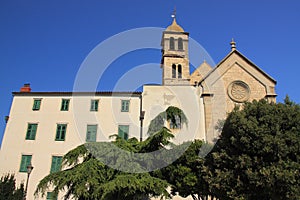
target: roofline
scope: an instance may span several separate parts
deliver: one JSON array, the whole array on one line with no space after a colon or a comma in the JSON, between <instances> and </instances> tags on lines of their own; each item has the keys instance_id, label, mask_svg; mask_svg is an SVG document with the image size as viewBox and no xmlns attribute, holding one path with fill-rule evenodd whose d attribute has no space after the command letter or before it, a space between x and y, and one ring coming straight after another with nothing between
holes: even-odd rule
<instances>
[{"instance_id":1,"label":"roofline","mask_svg":"<svg viewBox=\"0 0 300 200\"><path fill-rule=\"evenodd\" d=\"M168 34L179 34L188 35L189 37L189 32L185 32L184 30L184 32L174 31L165 30L164 32L163 30L163 34L167 33Z\"/></svg>"},{"instance_id":2,"label":"roofline","mask_svg":"<svg viewBox=\"0 0 300 200\"><path fill-rule=\"evenodd\" d=\"M98 91L94 92L12 92L12 95L15 96L123 96L140 97L142 93L143 92L121 92L103 91Z\"/></svg>"},{"instance_id":3,"label":"roofline","mask_svg":"<svg viewBox=\"0 0 300 200\"><path fill-rule=\"evenodd\" d=\"M213 70L210 71L199 83L199 84L201 83L221 65L228 57L234 53L237 53L238 54L246 60L246 62L254 67L260 72L265 75L265 76L276 84L277 84L277 81L264 71L255 64L249 59L237 50L236 49L232 51L216 65L213 69Z\"/></svg>"}]
</instances>

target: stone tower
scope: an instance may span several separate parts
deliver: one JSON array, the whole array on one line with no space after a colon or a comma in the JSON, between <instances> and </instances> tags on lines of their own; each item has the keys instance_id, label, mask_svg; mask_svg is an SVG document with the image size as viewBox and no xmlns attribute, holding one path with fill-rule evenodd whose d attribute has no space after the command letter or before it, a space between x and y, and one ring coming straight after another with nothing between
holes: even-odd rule
<instances>
[{"instance_id":1,"label":"stone tower","mask_svg":"<svg viewBox=\"0 0 300 200\"><path fill-rule=\"evenodd\" d=\"M161 62L162 72L162 85L190 85L189 57L188 56L188 45L189 33L185 32L182 27L177 24L175 16L174 15L173 21L171 25L167 27L163 34L161 45L162 47L162 58Z\"/></svg>"}]
</instances>

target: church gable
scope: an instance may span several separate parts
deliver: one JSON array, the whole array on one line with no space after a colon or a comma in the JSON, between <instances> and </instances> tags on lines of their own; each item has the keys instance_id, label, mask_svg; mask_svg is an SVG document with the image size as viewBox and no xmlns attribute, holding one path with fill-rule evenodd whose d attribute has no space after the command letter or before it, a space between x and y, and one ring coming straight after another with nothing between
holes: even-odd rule
<instances>
[{"instance_id":1,"label":"church gable","mask_svg":"<svg viewBox=\"0 0 300 200\"><path fill-rule=\"evenodd\" d=\"M237 62L234 62L225 72L221 77L222 81L224 85L225 92L227 104L227 110L233 110L235 103L241 103L246 101L250 101L262 99L266 97L266 85L260 80L246 69L248 67L244 67Z\"/></svg>"},{"instance_id":2,"label":"church gable","mask_svg":"<svg viewBox=\"0 0 300 200\"><path fill-rule=\"evenodd\" d=\"M235 49L234 48L215 68L208 73L198 85L201 89L201 97L203 101L205 113L205 123L206 137L207 141L212 141L218 137L220 133L215 128L219 120L222 120L226 118L227 113L231 112L235 105L239 105L244 102L249 101L264 99L264 98L271 102L275 102L276 100L275 88L276 82L273 78L268 75L248 59Z\"/></svg>"},{"instance_id":3,"label":"church gable","mask_svg":"<svg viewBox=\"0 0 300 200\"><path fill-rule=\"evenodd\" d=\"M224 87L224 91L226 96L227 101L234 103L240 103L246 101L258 100L264 98L266 98L271 101L275 101L275 89L276 81L271 77L264 72L239 52L236 50L234 50L223 59L216 67L216 68L209 73L204 79L202 84L204 87L204 93L215 93L216 86L220 86L220 82ZM229 105L230 109L229 110L233 108Z\"/></svg>"}]
</instances>

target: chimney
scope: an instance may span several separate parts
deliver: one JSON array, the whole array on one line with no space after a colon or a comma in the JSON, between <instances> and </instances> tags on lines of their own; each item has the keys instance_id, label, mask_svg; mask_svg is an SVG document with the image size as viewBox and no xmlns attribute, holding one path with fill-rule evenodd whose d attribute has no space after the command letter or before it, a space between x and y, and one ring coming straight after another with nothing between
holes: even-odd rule
<instances>
[{"instance_id":1,"label":"chimney","mask_svg":"<svg viewBox=\"0 0 300 200\"><path fill-rule=\"evenodd\" d=\"M9 116L5 116L5 122L7 123L9 119Z\"/></svg>"},{"instance_id":2,"label":"chimney","mask_svg":"<svg viewBox=\"0 0 300 200\"><path fill-rule=\"evenodd\" d=\"M26 83L26 85L25 83L23 87L21 87L20 92L31 92L31 88L29 83Z\"/></svg>"}]
</instances>

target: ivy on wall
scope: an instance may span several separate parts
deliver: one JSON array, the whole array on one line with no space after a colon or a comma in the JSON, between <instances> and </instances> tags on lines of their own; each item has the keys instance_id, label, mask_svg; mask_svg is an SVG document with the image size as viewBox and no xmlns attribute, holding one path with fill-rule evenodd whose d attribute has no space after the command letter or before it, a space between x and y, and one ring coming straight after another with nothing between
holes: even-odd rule
<instances>
[{"instance_id":1,"label":"ivy on wall","mask_svg":"<svg viewBox=\"0 0 300 200\"><path fill-rule=\"evenodd\" d=\"M176 129L177 127L176 118L178 118L179 117L181 124L188 124L188 122L187 118L184 113L181 109L173 106L169 106L166 110L157 115L153 120L151 120L147 133L148 135L152 135L160 130L164 127L164 122L167 121L173 123Z\"/></svg>"}]
</instances>

